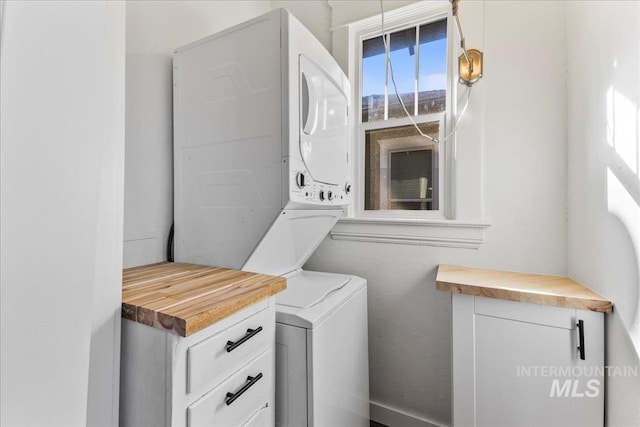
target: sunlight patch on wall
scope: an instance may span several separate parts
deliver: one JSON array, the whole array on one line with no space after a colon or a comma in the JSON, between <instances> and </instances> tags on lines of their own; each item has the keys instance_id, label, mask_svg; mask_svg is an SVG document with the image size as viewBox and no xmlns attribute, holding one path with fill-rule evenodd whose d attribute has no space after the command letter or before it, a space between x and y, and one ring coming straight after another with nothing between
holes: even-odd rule
<instances>
[{"instance_id":1,"label":"sunlight patch on wall","mask_svg":"<svg viewBox=\"0 0 640 427\"><path fill-rule=\"evenodd\" d=\"M636 265L640 265L640 206L610 168L608 166L607 171L607 196L608 212L617 217L625 226L635 249L636 257ZM640 315L636 312L634 317L631 318L631 323L629 326L630 335L633 341L636 349L640 349ZM635 308L640 307L640 300L635 302Z\"/></svg>"},{"instance_id":2,"label":"sunlight patch on wall","mask_svg":"<svg viewBox=\"0 0 640 427\"><path fill-rule=\"evenodd\" d=\"M627 97L612 87L610 87L607 93L607 142L616 152L637 177L639 173L640 153L638 135L640 135L640 112L637 106Z\"/></svg>"}]
</instances>

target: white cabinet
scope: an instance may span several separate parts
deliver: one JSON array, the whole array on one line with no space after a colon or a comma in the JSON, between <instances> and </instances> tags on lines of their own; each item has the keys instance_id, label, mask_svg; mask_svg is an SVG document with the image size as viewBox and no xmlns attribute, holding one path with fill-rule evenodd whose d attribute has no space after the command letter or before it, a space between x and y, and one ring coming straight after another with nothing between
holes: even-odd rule
<instances>
[{"instance_id":1,"label":"white cabinet","mask_svg":"<svg viewBox=\"0 0 640 427\"><path fill-rule=\"evenodd\" d=\"M548 306L454 293L452 297L453 323L453 421L455 427L476 426L499 427L602 426L604 414L604 314L580 309Z\"/></svg>"},{"instance_id":2,"label":"white cabinet","mask_svg":"<svg viewBox=\"0 0 640 427\"><path fill-rule=\"evenodd\" d=\"M453 422L455 427L504 427L603 426L604 420L604 314L613 311L613 303L568 277L490 270L452 265L439 265L435 288L452 293L453 377Z\"/></svg>"},{"instance_id":3,"label":"white cabinet","mask_svg":"<svg viewBox=\"0 0 640 427\"><path fill-rule=\"evenodd\" d=\"M270 297L237 312L187 337L183 337L126 319L122 323L122 344L120 426L146 426L217 426L274 426L274 410L275 372L275 297Z\"/></svg>"}]
</instances>

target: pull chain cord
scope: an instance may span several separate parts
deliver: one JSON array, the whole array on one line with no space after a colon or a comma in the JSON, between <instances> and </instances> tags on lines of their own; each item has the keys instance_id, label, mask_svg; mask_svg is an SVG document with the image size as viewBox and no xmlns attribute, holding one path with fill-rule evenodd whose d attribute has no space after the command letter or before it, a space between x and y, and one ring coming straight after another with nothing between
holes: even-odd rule
<instances>
[{"instance_id":1,"label":"pull chain cord","mask_svg":"<svg viewBox=\"0 0 640 427\"><path fill-rule=\"evenodd\" d=\"M404 111L406 116L417 131L421 136L435 143L440 143L441 141L438 139L426 134L420 129L411 115L408 111L402 98L399 94L390 57L390 51L389 42L386 35L385 37L384 17L383 0L379 0L381 12L381 30L383 42L385 49L386 62L389 66L389 70L394 89L395 94L401 105ZM443 142L447 141L456 131L460 123L460 122L466 111L469 103L471 92L471 86L469 85L466 92L466 101L464 106L460 113L458 118L451 132L442 139Z\"/></svg>"},{"instance_id":2,"label":"pull chain cord","mask_svg":"<svg viewBox=\"0 0 640 427\"><path fill-rule=\"evenodd\" d=\"M470 57L466 48L465 38L463 33L458 14L458 4L460 0L450 0L452 3L452 14L455 20L460 40L460 47L463 51L463 53L468 64L469 64L470 74L473 72L473 62Z\"/></svg>"}]
</instances>

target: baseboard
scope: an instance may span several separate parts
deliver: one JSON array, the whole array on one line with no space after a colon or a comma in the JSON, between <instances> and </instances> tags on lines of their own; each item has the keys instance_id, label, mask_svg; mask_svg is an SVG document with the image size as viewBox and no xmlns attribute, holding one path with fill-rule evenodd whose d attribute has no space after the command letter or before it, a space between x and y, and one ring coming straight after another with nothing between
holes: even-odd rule
<instances>
[{"instance_id":1,"label":"baseboard","mask_svg":"<svg viewBox=\"0 0 640 427\"><path fill-rule=\"evenodd\" d=\"M370 402L370 416L371 420L389 427L442 427L442 426L425 419L391 408L376 402Z\"/></svg>"}]
</instances>

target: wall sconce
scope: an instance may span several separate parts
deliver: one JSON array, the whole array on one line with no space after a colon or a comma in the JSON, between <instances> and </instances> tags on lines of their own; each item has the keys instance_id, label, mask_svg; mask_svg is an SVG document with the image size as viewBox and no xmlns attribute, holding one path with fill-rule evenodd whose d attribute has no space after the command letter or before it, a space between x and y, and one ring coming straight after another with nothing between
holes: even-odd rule
<instances>
[{"instance_id":1,"label":"wall sconce","mask_svg":"<svg viewBox=\"0 0 640 427\"><path fill-rule=\"evenodd\" d=\"M467 56L463 53L458 59L459 75L459 82L470 86L477 82L482 77L483 67L483 53L476 49L471 49L466 52Z\"/></svg>"},{"instance_id":2,"label":"wall sconce","mask_svg":"<svg viewBox=\"0 0 640 427\"><path fill-rule=\"evenodd\" d=\"M452 12L460 38L460 46L464 52L459 58L458 62L459 72L459 82L468 86L472 86L474 84L482 77L483 69L483 53L476 49L467 50L465 44L465 40L458 15L458 4L460 0L451 0L452 4Z\"/></svg>"}]
</instances>

